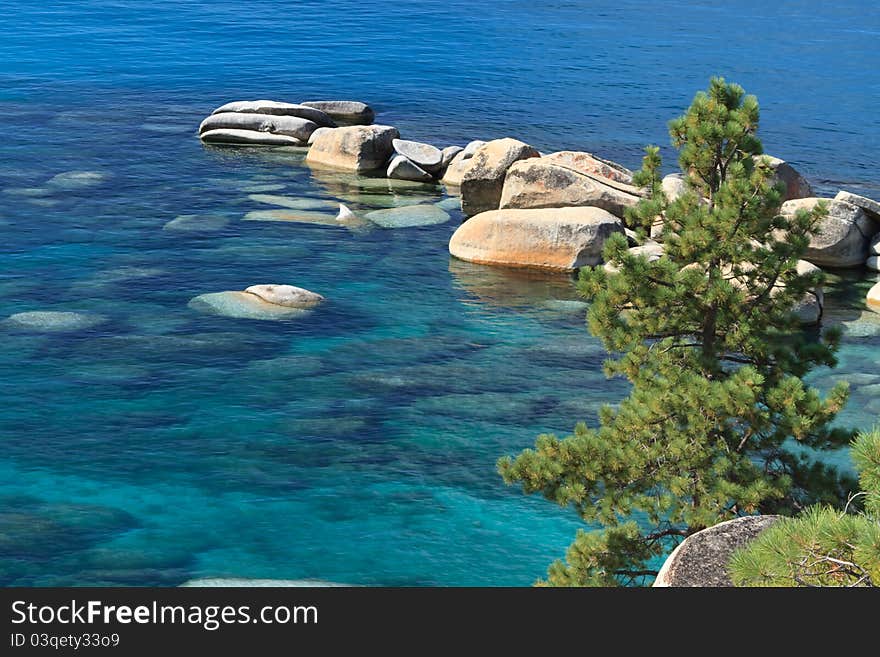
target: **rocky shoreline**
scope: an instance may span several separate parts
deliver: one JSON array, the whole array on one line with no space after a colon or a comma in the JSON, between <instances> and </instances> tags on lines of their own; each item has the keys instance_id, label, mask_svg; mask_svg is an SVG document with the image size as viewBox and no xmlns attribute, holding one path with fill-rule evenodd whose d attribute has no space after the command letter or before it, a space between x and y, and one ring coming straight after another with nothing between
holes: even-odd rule
<instances>
[{"instance_id":1,"label":"rocky shoreline","mask_svg":"<svg viewBox=\"0 0 880 657\"><path fill-rule=\"evenodd\" d=\"M452 145L443 148L402 138L395 127L373 123L375 112L362 101L307 101L293 104L278 101L232 101L219 107L201 123L198 136L207 144L260 144L309 148L304 162L312 168L385 176L388 180L443 185L449 194L460 198L460 208L467 218L449 240L449 252L455 258L480 264L572 271L587 265L602 264L602 248L610 234L626 233L632 251L655 259L664 257L660 221L652 229L650 238L641 243L626 224L625 211L639 202L646 192L633 184L632 170L588 152L564 151L544 154L529 144L509 137L490 141L475 140L464 146ZM811 184L790 164L776 157L763 156L785 189L782 213L791 215L800 209L809 209L821 201L828 205L828 214L812 238L800 270L807 271L819 267L834 269L862 267L880 271L880 202L842 190L833 198L814 197ZM823 289L811 290L795 310L805 325L820 322L824 309ZM398 226L427 225L441 218L421 217L407 222L407 207L369 214L392 213ZM665 176L663 190L673 199L684 191L685 183L680 173ZM867 307L880 312L880 282L867 294ZM344 205L337 219L343 223L358 219Z\"/></svg>"}]
</instances>

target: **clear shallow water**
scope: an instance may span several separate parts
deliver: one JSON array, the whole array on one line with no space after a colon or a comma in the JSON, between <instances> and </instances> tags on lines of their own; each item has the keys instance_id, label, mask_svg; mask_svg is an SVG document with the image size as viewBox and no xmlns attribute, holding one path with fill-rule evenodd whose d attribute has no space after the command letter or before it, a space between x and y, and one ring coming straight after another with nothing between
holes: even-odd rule
<instances>
[{"instance_id":1,"label":"clear shallow water","mask_svg":"<svg viewBox=\"0 0 880 657\"><path fill-rule=\"evenodd\" d=\"M103 324L66 334L0 329L0 584L174 584L199 576L312 578L360 584L530 584L564 551L579 524L571 513L504 487L493 469L498 456L529 446L540 431L567 432L577 420L593 421L600 403L620 400L626 388L601 376L602 347L587 334L570 278L491 269L450 261L445 246L461 215L453 211L449 223L421 228L356 230L298 223L244 221L248 212L273 208L248 196L255 193L344 201L360 212L399 203L442 201L441 189L376 190L367 182L310 173L299 152L204 148L193 135L200 118L222 102L238 98L352 97L368 101L405 135L444 144L512 134L544 150L581 147L636 167L644 142L667 143L664 125L714 73L725 73L762 99L766 149L792 161L829 193L842 185L878 197L880 179L868 155L879 145L876 37L880 28L859 2L826 8L819 3L694 8L689 21L681 20L676 2L653 14L640 3L505 3L489 12L464 3L265 3L54 3L50 9L4 2L5 30L0 45L0 104L10 130L0 146L0 316L40 309L102 314ZM837 281L828 320L848 322L840 370L814 376L823 387L840 375L854 382L854 397L840 421L868 427L880 409L880 322L856 321L871 277L856 273ZM309 316L284 323L202 315L186 305L193 296L265 282L292 283L323 293L329 300ZM212 216L210 232L162 230L179 215ZM103 173L90 187L49 178L71 170ZM730 36L744 32L754 40L733 49Z\"/></svg>"}]
</instances>

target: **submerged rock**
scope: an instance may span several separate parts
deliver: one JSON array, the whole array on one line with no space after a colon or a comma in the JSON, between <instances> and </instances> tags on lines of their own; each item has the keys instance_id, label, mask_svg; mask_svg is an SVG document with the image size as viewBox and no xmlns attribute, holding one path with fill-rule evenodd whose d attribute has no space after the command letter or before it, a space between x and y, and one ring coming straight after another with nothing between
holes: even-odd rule
<instances>
[{"instance_id":1,"label":"submerged rock","mask_svg":"<svg viewBox=\"0 0 880 657\"><path fill-rule=\"evenodd\" d=\"M816 265L841 268L861 266L867 258L869 240L876 231L876 227L861 208L845 202L818 198L803 198L785 202L781 208L781 214L792 216L800 209L811 210L820 200L828 204L828 215L819 223L819 231L812 235L804 259Z\"/></svg>"},{"instance_id":2,"label":"submerged rock","mask_svg":"<svg viewBox=\"0 0 880 657\"><path fill-rule=\"evenodd\" d=\"M204 143L227 144L240 144L282 146L301 146L306 143L292 136L242 129L215 129L204 132L199 136Z\"/></svg>"},{"instance_id":3,"label":"submerged rock","mask_svg":"<svg viewBox=\"0 0 880 657\"><path fill-rule=\"evenodd\" d=\"M240 113L251 113L268 115L291 116L309 120L323 127L336 127L335 122L328 114L316 108L300 104L296 104L267 100L257 100L253 101L236 101L225 104L212 111L213 115L231 112Z\"/></svg>"},{"instance_id":4,"label":"submerged rock","mask_svg":"<svg viewBox=\"0 0 880 657\"><path fill-rule=\"evenodd\" d=\"M508 209L485 212L472 217L456 230L449 243L449 252L455 257L475 263L567 270L572 270L587 265L596 265L602 261L602 249L607 238L613 233L624 233L621 220L603 209L594 207L569 207L541 209Z\"/></svg>"},{"instance_id":5,"label":"submerged rock","mask_svg":"<svg viewBox=\"0 0 880 657\"><path fill-rule=\"evenodd\" d=\"M217 114L213 114L202 121L199 128L200 135L207 132L221 129L248 130L275 135L284 135L295 138L302 144L307 143L310 136L319 126L312 121L294 116L282 116L266 114L227 112Z\"/></svg>"},{"instance_id":6,"label":"submerged rock","mask_svg":"<svg viewBox=\"0 0 880 657\"><path fill-rule=\"evenodd\" d=\"M372 123L375 117L375 111L368 105L359 101L331 100L326 101L305 101L300 104L318 109L330 116L332 119L341 124L352 125L368 125Z\"/></svg>"},{"instance_id":7,"label":"submerged rock","mask_svg":"<svg viewBox=\"0 0 880 657\"><path fill-rule=\"evenodd\" d=\"M337 215L316 211L285 209L276 209L274 210L262 210L249 212L243 217L244 221L288 222L332 226L344 228L351 227L356 223L362 223L357 217L351 218L337 219Z\"/></svg>"},{"instance_id":8,"label":"submerged rock","mask_svg":"<svg viewBox=\"0 0 880 657\"><path fill-rule=\"evenodd\" d=\"M728 570L728 565L734 552L746 546L762 532L778 520L780 516L772 515L747 516L724 522L695 533L688 537L672 552L664 563L654 582L653 587L733 587Z\"/></svg>"},{"instance_id":9,"label":"submerged rock","mask_svg":"<svg viewBox=\"0 0 880 657\"><path fill-rule=\"evenodd\" d=\"M365 218L376 224L385 228L398 228L424 226L445 223L451 218L449 214L436 205L430 204L428 205L413 205L379 210L367 213Z\"/></svg>"},{"instance_id":10,"label":"submerged rock","mask_svg":"<svg viewBox=\"0 0 880 657\"><path fill-rule=\"evenodd\" d=\"M163 225L163 230L189 232L208 232L217 231L223 229L229 222L229 218L219 215L181 215Z\"/></svg>"},{"instance_id":11,"label":"submerged rock","mask_svg":"<svg viewBox=\"0 0 880 657\"><path fill-rule=\"evenodd\" d=\"M337 203L326 199L308 198L294 198L281 195L259 194L252 194L247 197L253 201L260 203L291 209L300 210L330 210L337 208Z\"/></svg>"},{"instance_id":12,"label":"submerged rock","mask_svg":"<svg viewBox=\"0 0 880 657\"><path fill-rule=\"evenodd\" d=\"M103 173L94 171L71 171L58 174L49 179L46 184L51 187L68 190L82 189L98 185L106 181L107 175Z\"/></svg>"},{"instance_id":13,"label":"submerged rock","mask_svg":"<svg viewBox=\"0 0 880 657\"><path fill-rule=\"evenodd\" d=\"M458 196L453 196L442 200L436 203L436 206L444 210L448 211L452 210L457 211L461 211L461 200Z\"/></svg>"},{"instance_id":14,"label":"submerged rock","mask_svg":"<svg viewBox=\"0 0 880 657\"><path fill-rule=\"evenodd\" d=\"M315 139L305 159L307 164L334 168L358 172L374 170L383 167L393 152L392 141L400 136L398 130L390 126L373 125L369 126L354 126L334 129L322 134Z\"/></svg>"},{"instance_id":15,"label":"submerged rock","mask_svg":"<svg viewBox=\"0 0 880 657\"><path fill-rule=\"evenodd\" d=\"M257 295L242 291L226 291L222 292L202 294L190 300L189 307L200 312L219 315L232 318L263 320L287 320L302 317L310 313L308 309L300 307L289 307L268 302Z\"/></svg>"},{"instance_id":16,"label":"submerged rock","mask_svg":"<svg viewBox=\"0 0 880 657\"><path fill-rule=\"evenodd\" d=\"M65 311L31 311L14 314L3 320L2 324L8 328L42 332L58 332L84 330L93 327L107 320L104 316L95 314Z\"/></svg>"},{"instance_id":17,"label":"submerged rock","mask_svg":"<svg viewBox=\"0 0 880 657\"><path fill-rule=\"evenodd\" d=\"M403 155L395 155L389 164L386 174L388 178L395 179L428 182L433 181L433 176Z\"/></svg>"},{"instance_id":18,"label":"submerged rock","mask_svg":"<svg viewBox=\"0 0 880 657\"><path fill-rule=\"evenodd\" d=\"M540 156L538 151L524 142L509 138L504 138L491 141L477 149L469 166L462 176L461 185L462 209L466 215L472 216L485 211L494 210L499 207L506 173L513 163L519 160Z\"/></svg>"}]
</instances>

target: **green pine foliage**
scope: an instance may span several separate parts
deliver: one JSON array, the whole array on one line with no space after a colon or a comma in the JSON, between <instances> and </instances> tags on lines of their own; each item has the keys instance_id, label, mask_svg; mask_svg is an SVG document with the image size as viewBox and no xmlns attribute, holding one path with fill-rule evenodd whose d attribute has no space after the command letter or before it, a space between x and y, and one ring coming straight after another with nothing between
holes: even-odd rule
<instances>
[{"instance_id":1,"label":"green pine foliage","mask_svg":"<svg viewBox=\"0 0 880 657\"><path fill-rule=\"evenodd\" d=\"M739 586L835 586L839 587L880 586L880 429L858 436L852 448L855 464L860 473L861 493L854 497L847 510L854 508L859 501L864 501L864 511L856 513L842 512L826 506L813 506L796 518L783 518L765 531L745 549L734 554L730 567L732 581Z\"/></svg>"},{"instance_id":2,"label":"green pine foliage","mask_svg":"<svg viewBox=\"0 0 880 657\"><path fill-rule=\"evenodd\" d=\"M648 584L656 573L656 563L682 539L696 531L746 513L793 513L815 502L839 504L847 489L834 470L821 466L793 444L820 450L845 446L853 434L828 427L848 397L845 384L823 397L802 379L814 366L834 366L838 334L806 340L791 310L809 288L821 283L821 274L798 274L797 264L825 211L824 206L789 217L779 215L782 196L757 136L759 113L757 101L740 87L716 77L707 91L698 93L686 113L668 124L688 192L670 201L662 190L659 148L649 146L636 180L649 195L626 216L642 239L660 217L665 256L652 262L628 252L626 239L618 234L607 242L603 256L618 272L597 268L582 270L579 289L591 302L588 327L616 357L604 366L609 376L625 376L632 384L632 392L617 408L603 407L597 428L579 424L568 438L540 435L534 448L498 461L503 479L564 506L573 506L590 528L578 533L565 558L551 565L545 584L567 586Z\"/></svg>"}]
</instances>

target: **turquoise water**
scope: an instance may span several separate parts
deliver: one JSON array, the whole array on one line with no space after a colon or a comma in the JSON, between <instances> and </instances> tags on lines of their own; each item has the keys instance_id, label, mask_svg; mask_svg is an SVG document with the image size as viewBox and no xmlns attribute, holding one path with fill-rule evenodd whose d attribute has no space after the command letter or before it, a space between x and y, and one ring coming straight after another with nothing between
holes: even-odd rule
<instances>
[{"instance_id":1,"label":"turquoise water","mask_svg":"<svg viewBox=\"0 0 880 657\"><path fill-rule=\"evenodd\" d=\"M638 2L489 3L432 2L160 3L2 3L5 33L0 42L0 104L7 131L0 147L0 318L27 311L73 311L101 317L102 323L64 333L0 327L0 585L173 584L204 576L318 579L368 585L526 585L537 579L570 542L579 523L572 513L504 487L493 468L497 457L525 448L542 431L564 432L627 392L623 383L603 379L601 346L586 331L571 278L487 268L449 260L445 245L462 215L453 209L448 223L416 228L372 229L244 220L249 212L273 209L251 194L344 202L360 213L389 205L444 202L441 188L375 189L375 181L311 173L298 151L206 148L193 135L199 120L215 106L237 98L357 97L374 105L380 121L440 145L511 135L544 149L587 149L634 167L645 142L667 143L664 125L714 73L724 73L761 97L766 149L792 161L827 193L842 187L880 197L880 176L870 157L880 144L877 19L862 3L734 3L719 7L673 2L650 9ZM856 271L834 280L827 322L844 322L847 331L839 371L814 375L822 387L840 376L853 382L854 396L841 422L869 426L880 409L880 321L862 313L863 296L875 277ZM289 321L256 321L203 314L186 306L198 294L243 288L254 283L290 283L322 293L328 301L307 316ZM202 231L169 230L165 225L183 214L209 218ZM100 173L92 177L52 177L70 171Z\"/></svg>"}]
</instances>

